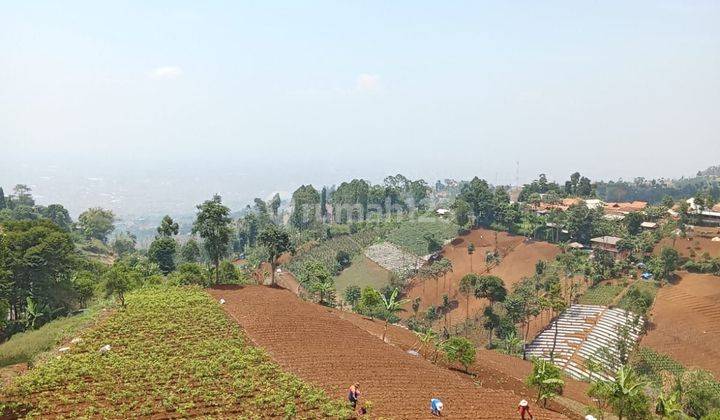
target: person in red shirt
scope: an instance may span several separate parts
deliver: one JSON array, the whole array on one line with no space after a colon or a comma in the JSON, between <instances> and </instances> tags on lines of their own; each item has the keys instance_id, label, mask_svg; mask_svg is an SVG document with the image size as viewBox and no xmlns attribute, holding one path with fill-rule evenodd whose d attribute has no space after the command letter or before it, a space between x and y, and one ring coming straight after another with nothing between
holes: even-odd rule
<instances>
[{"instance_id":1,"label":"person in red shirt","mask_svg":"<svg viewBox=\"0 0 720 420\"><path fill-rule=\"evenodd\" d=\"M521 420L533 420L534 418L530 411L529 405L527 401L525 400L521 400L518 407L518 411L520 415ZM526 417L526 415L528 416L530 417Z\"/></svg>"}]
</instances>

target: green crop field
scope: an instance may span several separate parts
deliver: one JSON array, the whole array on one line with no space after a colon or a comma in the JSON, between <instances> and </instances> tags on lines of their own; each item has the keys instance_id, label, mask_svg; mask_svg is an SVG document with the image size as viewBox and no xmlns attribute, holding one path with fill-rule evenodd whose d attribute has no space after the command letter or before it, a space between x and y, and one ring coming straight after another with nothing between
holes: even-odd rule
<instances>
[{"instance_id":1,"label":"green crop field","mask_svg":"<svg viewBox=\"0 0 720 420\"><path fill-rule=\"evenodd\" d=\"M369 286L379 289L389 284L392 276L392 273L362 255L358 255L353 260L351 266L342 271L340 275L336 277L335 282L336 289L341 296L344 291L348 286L353 285L363 288Z\"/></svg>"},{"instance_id":2,"label":"green crop field","mask_svg":"<svg viewBox=\"0 0 720 420\"><path fill-rule=\"evenodd\" d=\"M617 306L624 309L631 309L631 302L629 297L629 293L635 289L639 290L641 292L651 297L651 303L657 293L658 289L658 285L654 282L638 281L630 286L630 288L623 298L619 301Z\"/></svg>"},{"instance_id":3,"label":"green crop field","mask_svg":"<svg viewBox=\"0 0 720 420\"><path fill-rule=\"evenodd\" d=\"M333 400L322 391L281 370L262 349L252 346L235 323L230 320L216 301L200 288L156 287L131 293L127 297L128 305L81 335L82 341L72 345L67 352L47 361L17 379L0 393L4 414L11 416L76 418L80 417L123 418L139 416L156 417L188 417L192 416L266 418L349 417L351 413L342 401ZM111 349L103 354L98 349L109 344Z\"/></svg>"},{"instance_id":4,"label":"green crop field","mask_svg":"<svg viewBox=\"0 0 720 420\"><path fill-rule=\"evenodd\" d=\"M453 238L457 236L458 226L451 222L445 220L433 218L428 220L423 219L415 221L407 221L402 223L395 229L390 232L387 237L388 241L416 255L421 256L429 254L428 241L426 238L429 235L441 245L445 241Z\"/></svg>"},{"instance_id":5,"label":"green crop field","mask_svg":"<svg viewBox=\"0 0 720 420\"><path fill-rule=\"evenodd\" d=\"M365 247L382 238L383 231L380 229L368 229L358 233L338 236L322 242L310 249L293 257L291 261L286 265L287 269L297 276L299 276L305 262L312 260L320 261L326 265L329 269L333 270L336 264L336 256L339 251L346 251L351 257L357 255L361 254Z\"/></svg>"},{"instance_id":6,"label":"green crop field","mask_svg":"<svg viewBox=\"0 0 720 420\"><path fill-rule=\"evenodd\" d=\"M622 292L625 286L617 285L598 285L587 290L579 299L579 303L583 304L600 305L609 305L618 294Z\"/></svg>"}]
</instances>

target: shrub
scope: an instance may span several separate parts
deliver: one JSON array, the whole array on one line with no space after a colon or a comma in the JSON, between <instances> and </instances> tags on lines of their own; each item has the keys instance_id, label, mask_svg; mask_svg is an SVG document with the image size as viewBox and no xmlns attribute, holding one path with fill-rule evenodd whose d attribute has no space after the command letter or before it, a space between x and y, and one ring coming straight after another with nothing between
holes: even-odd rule
<instances>
[{"instance_id":1,"label":"shrub","mask_svg":"<svg viewBox=\"0 0 720 420\"><path fill-rule=\"evenodd\" d=\"M463 366L466 373L470 373L468 371L469 366L475 362L476 358L476 349L474 344L466 338L458 336L453 336L444 343L443 348L446 357L449 362L458 362Z\"/></svg>"}]
</instances>

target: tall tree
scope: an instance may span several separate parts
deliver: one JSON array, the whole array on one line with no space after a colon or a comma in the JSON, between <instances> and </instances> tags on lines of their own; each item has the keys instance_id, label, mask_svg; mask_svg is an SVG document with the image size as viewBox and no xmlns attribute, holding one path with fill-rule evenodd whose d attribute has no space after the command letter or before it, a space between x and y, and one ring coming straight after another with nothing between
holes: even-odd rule
<instances>
[{"instance_id":1,"label":"tall tree","mask_svg":"<svg viewBox=\"0 0 720 420\"><path fill-rule=\"evenodd\" d=\"M91 208L80 214L78 221L81 229L87 238L93 238L98 239L104 243L107 242L107 237L115 228L114 224L115 220L115 214L111 211L97 207L95 208Z\"/></svg>"},{"instance_id":2,"label":"tall tree","mask_svg":"<svg viewBox=\"0 0 720 420\"><path fill-rule=\"evenodd\" d=\"M179 233L179 227L178 223L173 220L169 215L163 217L160 225L157 229L158 235L162 237L171 237Z\"/></svg>"},{"instance_id":3,"label":"tall tree","mask_svg":"<svg viewBox=\"0 0 720 420\"><path fill-rule=\"evenodd\" d=\"M493 313L492 308L495 303L498 302L504 301L507 295L507 291L501 278L491 275L478 276L474 293L476 298L480 299L483 298L488 299L489 303L485 310L486 317L491 322L487 324L489 327L489 345L491 342L493 329L499 322L499 317Z\"/></svg>"},{"instance_id":4,"label":"tall tree","mask_svg":"<svg viewBox=\"0 0 720 420\"><path fill-rule=\"evenodd\" d=\"M320 203L320 195L312 185L302 185L292 194L293 210L291 217L291 224L298 229L306 229L315 223L317 216L316 208Z\"/></svg>"},{"instance_id":5,"label":"tall tree","mask_svg":"<svg viewBox=\"0 0 720 420\"><path fill-rule=\"evenodd\" d=\"M477 284L478 276L473 273L469 273L462 277L459 286L459 291L466 299L466 320L469 320L469 303L470 297L474 295L475 289Z\"/></svg>"},{"instance_id":6,"label":"tall tree","mask_svg":"<svg viewBox=\"0 0 720 420\"><path fill-rule=\"evenodd\" d=\"M4 209L7 207L6 200L2 187L0 187L0 210Z\"/></svg>"},{"instance_id":7,"label":"tall tree","mask_svg":"<svg viewBox=\"0 0 720 420\"><path fill-rule=\"evenodd\" d=\"M231 232L230 223L230 209L222 204L221 195L215 194L211 200L208 200L197 206L198 212L197 217L193 225L192 234L198 234L203 240L203 244L208 256L213 263L215 268L215 278L216 284L219 280L219 263L221 259L227 255Z\"/></svg>"},{"instance_id":8,"label":"tall tree","mask_svg":"<svg viewBox=\"0 0 720 420\"><path fill-rule=\"evenodd\" d=\"M14 221L3 223L0 238L0 300L7 300L12 307L11 316L14 321L24 313L28 296L41 306L49 306L52 310L68 306L65 295L59 291L72 289L70 282L71 273L77 262L74 245L69 234L47 219L27 221Z\"/></svg>"},{"instance_id":9,"label":"tall tree","mask_svg":"<svg viewBox=\"0 0 720 420\"><path fill-rule=\"evenodd\" d=\"M137 243L137 237L131 233L127 231L124 233L122 233L116 236L111 245L111 247L115 253L117 257L122 257L135 251L135 247Z\"/></svg>"},{"instance_id":10,"label":"tall tree","mask_svg":"<svg viewBox=\"0 0 720 420\"><path fill-rule=\"evenodd\" d=\"M62 229L66 231L70 231L73 223L68 211L60 204L51 204L42 210L42 215L50 220Z\"/></svg>"},{"instance_id":11,"label":"tall tree","mask_svg":"<svg viewBox=\"0 0 720 420\"><path fill-rule=\"evenodd\" d=\"M190 238L186 243L181 246L180 255L183 262L188 263L196 263L200 261L201 256L201 252L199 246L197 242L194 238Z\"/></svg>"},{"instance_id":12,"label":"tall tree","mask_svg":"<svg viewBox=\"0 0 720 420\"><path fill-rule=\"evenodd\" d=\"M466 226L469 222L469 218L470 206L463 200L459 199L454 202L453 208L455 213L455 220L458 225L462 227Z\"/></svg>"},{"instance_id":13,"label":"tall tree","mask_svg":"<svg viewBox=\"0 0 720 420\"><path fill-rule=\"evenodd\" d=\"M473 243L471 241L467 246L467 254L469 255L470 261L470 271L473 272L472 263L472 256L475 250L475 247Z\"/></svg>"},{"instance_id":14,"label":"tall tree","mask_svg":"<svg viewBox=\"0 0 720 420\"><path fill-rule=\"evenodd\" d=\"M14 198L16 202L16 205L23 206L29 206L31 207L35 205L35 202L31 194L31 188L24 184L17 184L14 188Z\"/></svg>"},{"instance_id":15,"label":"tall tree","mask_svg":"<svg viewBox=\"0 0 720 420\"><path fill-rule=\"evenodd\" d=\"M324 185L323 187L320 196L320 211L322 219L323 222L327 222L327 189Z\"/></svg>"},{"instance_id":16,"label":"tall tree","mask_svg":"<svg viewBox=\"0 0 720 420\"><path fill-rule=\"evenodd\" d=\"M278 212L281 205L281 198L280 196L277 192L272 198L270 202L269 206L272 212L273 217L276 218L278 217Z\"/></svg>"},{"instance_id":17,"label":"tall tree","mask_svg":"<svg viewBox=\"0 0 720 420\"><path fill-rule=\"evenodd\" d=\"M269 224L262 230L258 236L258 243L266 249L268 256L268 261L271 266L271 285L275 286L275 273L277 265L277 260L284 252L294 252L294 248L291 242L287 231L273 224Z\"/></svg>"},{"instance_id":18,"label":"tall tree","mask_svg":"<svg viewBox=\"0 0 720 420\"><path fill-rule=\"evenodd\" d=\"M156 263L162 272L162 273L166 275L175 270L175 257L177 250L177 243L174 238L166 236L158 236L151 244L148 251L148 257L151 262ZM216 272L216 279L220 278L219 277Z\"/></svg>"}]
</instances>

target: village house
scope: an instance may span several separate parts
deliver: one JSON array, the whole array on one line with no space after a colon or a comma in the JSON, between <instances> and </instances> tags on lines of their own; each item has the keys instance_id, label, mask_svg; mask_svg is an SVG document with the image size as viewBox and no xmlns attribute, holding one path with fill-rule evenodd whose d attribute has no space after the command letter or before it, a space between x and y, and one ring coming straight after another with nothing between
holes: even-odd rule
<instances>
[{"instance_id":1,"label":"village house","mask_svg":"<svg viewBox=\"0 0 720 420\"><path fill-rule=\"evenodd\" d=\"M597 237L590 240L592 248L595 250L601 250L609 252L613 254L617 258L621 258L625 256L625 252L618 250L618 244L622 238L611 236L604 236L600 237Z\"/></svg>"},{"instance_id":2,"label":"village house","mask_svg":"<svg viewBox=\"0 0 720 420\"><path fill-rule=\"evenodd\" d=\"M651 230L657 229L658 225L656 222L649 222L645 221L647 222L643 222L640 224L641 228Z\"/></svg>"}]
</instances>

